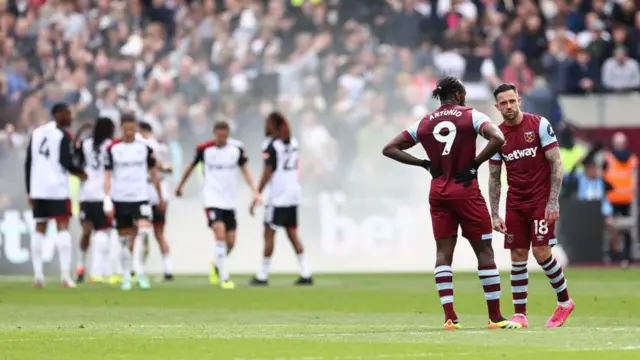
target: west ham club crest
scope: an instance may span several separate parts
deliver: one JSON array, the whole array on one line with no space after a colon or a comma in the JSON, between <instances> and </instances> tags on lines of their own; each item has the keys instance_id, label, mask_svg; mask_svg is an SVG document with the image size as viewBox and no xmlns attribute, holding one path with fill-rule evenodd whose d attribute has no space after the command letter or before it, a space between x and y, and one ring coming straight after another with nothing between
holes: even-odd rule
<instances>
[{"instance_id":1,"label":"west ham club crest","mask_svg":"<svg viewBox=\"0 0 640 360\"><path fill-rule=\"evenodd\" d=\"M535 132L531 131L524 133L524 137L526 142L531 143L535 140Z\"/></svg>"}]
</instances>

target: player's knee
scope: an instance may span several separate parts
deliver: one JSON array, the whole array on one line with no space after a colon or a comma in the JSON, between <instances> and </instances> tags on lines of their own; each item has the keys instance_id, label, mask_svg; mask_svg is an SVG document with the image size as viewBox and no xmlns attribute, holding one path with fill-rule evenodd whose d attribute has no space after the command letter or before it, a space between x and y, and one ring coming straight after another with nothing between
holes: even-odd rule
<instances>
[{"instance_id":1,"label":"player's knee","mask_svg":"<svg viewBox=\"0 0 640 360\"><path fill-rule=\"evenodd\" d=\"M538 262L542 262L548 260L549 258L552 254L551 247L549 246L541 246L539 247L533 247L532 251L535 258Z\"/></svg>"},{"instance_id":2,"label":"player's knee","mask_svg":"<svg viewBox=\"0 0 640 360\"><path fill-rule=\"evenodd\" d=\"M524 261L528 260L529 250L527 249L511 249L511 260L514 261Z\"/></svg>"}]
</instances>

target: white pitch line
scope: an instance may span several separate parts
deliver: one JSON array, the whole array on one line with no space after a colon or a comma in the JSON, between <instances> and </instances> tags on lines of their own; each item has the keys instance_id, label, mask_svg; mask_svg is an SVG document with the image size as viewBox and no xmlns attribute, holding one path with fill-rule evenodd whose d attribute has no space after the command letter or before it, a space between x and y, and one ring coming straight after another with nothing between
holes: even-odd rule
<instances>
[{"instance_id":1,"label":"white pitch line","mask_svg":"<svg viewBox=\"0 0 640 360\"><path fill-rule=\"evenodd\" d=\"M435 352L429 352L425 353L386 354L364 355L336 356L329 357L319 356L284 357L280 356L265 358L245 358L243 357L233 359L235 360L363 360L386 359L398 359L425 358L435 356L461 356L476 355L478 352L457 352L453 353ZM591 348L569 349L548 349L526 350L518 352L520 353L532 353L532 354L544 352L577 352L600 351L618 350L619 351L629 351L640 350L640 345L635 346L613 347Z\"/></svg>"}]
</instances>

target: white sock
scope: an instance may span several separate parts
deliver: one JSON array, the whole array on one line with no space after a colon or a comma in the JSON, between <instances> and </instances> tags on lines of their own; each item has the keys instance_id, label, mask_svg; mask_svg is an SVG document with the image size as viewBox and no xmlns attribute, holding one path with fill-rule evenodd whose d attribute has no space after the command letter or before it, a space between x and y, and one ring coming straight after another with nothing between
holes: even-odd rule
<instances>
[{"instance_id":1,"label":"white sock","mask_svg":"<svg viewBox=\"0 0 640 360\"><path fill-rule=\"evenodd\" d=\"M78 263L77 267L80 268L84 268L86 263L87 253L87 251L85 250L80 250L79 258L78 259Z\"/></svg>"},{"instance_id":2,"label":"white sock","mask_svg":"<svg viewBox=\"0 0 640 360\"><path fill-rule=\"evenodd\" d=\"M268 279L269 275L269 269L271 261L271 259L267 257L264 257L258 272L256 275L256 279L264 281Z\"/></svg>"},{"instance_id":3,"label":"white sock","mask_svg":"<svg viewBox=\"0 0 640 360\"><path fill-rule=\"evenodd\" d=\"M114 275L122 275L123 273L121 266L122 243L116 231L112 231L109 235L109 254L108 263L111 264L110 268L109 276Z\"/></svg>"},{"instance_id":4,"label":"white sock","mask_svg":"<svg viewBox=\"0 0 640 360\"><path fill-rule=\"evenodd\" d=\"M91 276L103 276L107 275L105 265L108 261L109 247L109 237L106 231L97 231L94 236L93 240L92 249Z\"/></svg>"},{"instance_id":5,"label":"white sock","mask_svg":"<svg viewBox=\"0 0 640 360\"><path fill-rule=\"evenodd\" d=\"M297 258L300 270L300 276L303 278L310 278L312 275L311 271L306 260L306 258L303 253L301 253L297 255Z\"/></svg>"},{"instance_id":6,"label":"white sock","mask_svg":"<svg viewBox=\"0 0 640 360\"><path fill-rule=\"evenodd\" d=\"M216 249L215 254L216 252L216 259L215 263L218 270L220 279L224 282L229 280L229 273L227 265L227 246L225 240L216 240L215 245Z\"/></svg>"},{"instance_id":7,"label":"white sock","mask_svg":"<svg viewBox=\"0 0 640 360\"><path fill-rule=\"evenodd\" d=\"M30 240L31 260L34 273L34 278L37 280L44 280L43 263L43 242L45 239L45 235L37 232L34 232L31 237Z\"/></svg>"},{"instance_id":8,"label":"white sock","mask_svg":"<svg viewBox=\"0 0 640 360\"><path fill-rule=\"evenodd\" d=\"M144 268L144 237L147 235L143 232L139 232L135 239L134 243L133 258L133 269L137 277L141 277L145 275Z\"/></svg>"},{"instance_id":9,"label":"white sock","mask_svg":"<svg viewBox=\"0 0 640 360\"><path fill-rule=\"evenodd\" d=\"M56 245L57 247L59 260L61 277L63 281L71 279L72 252L72 242L71 235L68 230L58 232L56 239Z\"/></svg>"},{"instance_id":10,"label":"white sock","mask_svg":"<svg viewBox=\"0 0 640 360\"><path fill-rule=\"evenodd\" d=\"M120 260L123 277L123 282L130 282L131 280L132 260L132 256L131 252L129 248L129 240L128 236L124 236L119 239L121 245L120 256Z\"/></svg>"},{"instance_id":11,"label":"white sock","mask_svg":"<svg viewBox=\"0 0 640 360\"><path fill-rule=\"evenodd\" d=\"M173 274L173 270L170 253L165 253L164 255L163 253L163 258L164 274Z\"/></svg>"}]
</instances>

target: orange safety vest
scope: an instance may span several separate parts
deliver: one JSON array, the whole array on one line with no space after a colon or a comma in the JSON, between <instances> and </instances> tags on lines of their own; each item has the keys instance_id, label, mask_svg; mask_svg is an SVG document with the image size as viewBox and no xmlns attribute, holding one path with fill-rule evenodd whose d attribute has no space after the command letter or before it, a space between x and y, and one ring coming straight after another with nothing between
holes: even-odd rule
<instances>
[{"instance_id":1,"label":"orange safety vest","mask_svg":"<svg viewBox=\"0 0 640 360\"><path fill-rule=\"evenodd\" d=\"M626 162L622 162L609 152L608 151L605 155L607 166L604 176L604 179L614 188L607 193L609 201L613 204L630 204L633 199L634 190L633 179L634 173L637 169L637 157L633 154Z\"/></svg>"}]
</instances>

